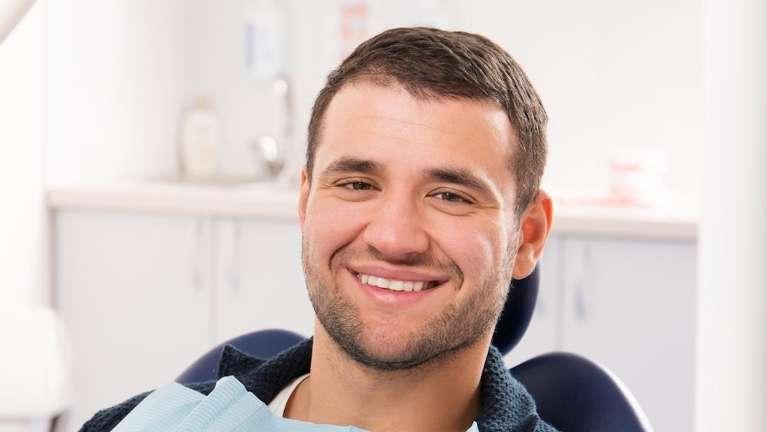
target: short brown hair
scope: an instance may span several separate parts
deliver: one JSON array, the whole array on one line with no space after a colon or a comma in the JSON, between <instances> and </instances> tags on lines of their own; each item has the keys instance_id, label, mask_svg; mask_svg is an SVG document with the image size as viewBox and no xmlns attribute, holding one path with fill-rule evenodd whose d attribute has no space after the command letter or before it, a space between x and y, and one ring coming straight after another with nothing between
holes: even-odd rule
<instances>
[{"instance_id":1,"label":"short brown hair","mask_svg":"<svg viewBox=\"0 0 767 432\"><path fill-rule=\"evenodd\" d=\"M547 116L539 97L523 71L507 52L484 36L463 32L453 32L430 28L397 28L382 32L359 45L328 77L325 85L315 100L308 128L308 142L306 154L306 169L311 180L315 154L320 138L324 114L336 93L346 84L360 80L367 80L384 85L395 82L416 98L462 98L493 101L503 108L516 130L519 142L519 151L511 154L510 166L518 186L518 192L515 209L519 215L535 197L538 191L546 159L546 132Z\"/></svg>"}]
</instances>

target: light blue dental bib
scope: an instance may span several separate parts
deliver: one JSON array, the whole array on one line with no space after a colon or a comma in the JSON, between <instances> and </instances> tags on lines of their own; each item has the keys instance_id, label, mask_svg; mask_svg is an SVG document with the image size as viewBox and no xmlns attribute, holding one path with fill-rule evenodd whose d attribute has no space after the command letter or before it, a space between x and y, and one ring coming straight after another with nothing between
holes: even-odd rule
<instances>
[{"instance_id":1,"label":"light blue dental bib","mask_svg":"<svg viewBox=\"0 0 767 432\"><path fill-rule=\"evenodd\" d=\"M350 426L323 425L282 418L271 413L267 405L250 392L233 376L227 376L218 380L213 391L207 396L177 383L172 383L156 390L149 395L137 406L114 428L112 432L200 432L205 431L228 432L363 432L365 430ZM467 432L479 432L475 422Z\"/></svg>"}]
</instances>

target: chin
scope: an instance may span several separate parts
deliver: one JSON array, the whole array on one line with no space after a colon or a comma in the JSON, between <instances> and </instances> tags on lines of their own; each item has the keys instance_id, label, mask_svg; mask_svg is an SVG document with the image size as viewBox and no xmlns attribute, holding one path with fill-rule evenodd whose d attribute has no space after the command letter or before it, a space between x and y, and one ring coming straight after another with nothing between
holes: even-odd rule
<instances>
[{"instance_id":1,"label":"chin","mask_svg":"<svg viewBox=\"0 0 767 432\"><path fill-rule=\"evenodd\" d=\"M357 346L352 356L361 363L382 370L397 370L408 369L419 365L431 359L435 353L428 349L424 350L423 335L411 330L405 331L393 331L389 328L376 331L368 331L361 334L357 341Z\"/></svg>"},{"instance_id":2,"label":"chin","mask_svg":"<svg viewBox=\"0 0 767 432\"><path fill-rule=\"evenodd\" d=\"M379 358L382 360L390 360L392 361L399 360L410 357L410 353L412 350L411 345L407 339L402 337L383 336L385 337L372 337L363 343L363 347L371 356Z\"/></svg>"}]
</instances>

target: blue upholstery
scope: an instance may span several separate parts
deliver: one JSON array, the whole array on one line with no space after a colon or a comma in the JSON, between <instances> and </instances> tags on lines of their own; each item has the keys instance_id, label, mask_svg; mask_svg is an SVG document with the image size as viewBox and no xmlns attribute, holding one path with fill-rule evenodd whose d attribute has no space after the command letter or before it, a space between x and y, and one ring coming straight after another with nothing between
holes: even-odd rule
<instances>
[{"instance_id":1,"label":"blue upholstery","mask_svg":"<svg viewBox=\"0 0 767 432\"><path fill-rule=\"evenodd\" d=\"M526 330L532 317L538 293L539 279L539 267L536 267L532 273L524 279L512 281L507 299L493 335L492 344L504 354L509 353L512 349L520 341Z\"/></svg>"},{"instance_id":2,"label":"blue upholstery","mask_svg":"<svg viewBox=\"0 0 767 432\"><path fill-rule=\"evenodd\" d=\"M652 431L648 421L628 390L623 387L620 381L604 368L582 357L568 353L557 352L538 356L510 369L511 375L524 384L535 400L541 417L562 431L612 431L633 432Z\"/></svg>"},{"instance_id":3,"label":"blue upholstery","mask_svg":"<svg viewBox=\"0 0 767 432\"><path fill-rule=\"evenodd\" d=\"M303 336L286 330L270 329L248 333L227 341L210 350L191 365L177 378L176 382L184 384L203 382L217 379L218 365L225 345L233 345L241 351L258 358L267 359L305 339Z\"/></svg>"},{"instance_id":4,"label":"blue upholstery","mask_svg":"<svg viewBox=\"0 0 767 432\"><path fill-rule=\"evenodd\" d=\"M518 380L524 384L535 400L541 417L561 431L572 432L647 432L652 430L644 414L627 389L606 369L588 360L573 354L563 353L550 353L536 357L510 369L510 373ZM266 359L303 340L302 336L288 331L271 329L252 332L230 340L214 348L195 362L175 380L181 383L203 382L215 379L218 363L225 344L230 344L251 356ZM528 326L533 313L538 291L539 269L525 279L512 281L510 292L491 342L505 355L519 342Z\"/></svg>"}]
</instances>

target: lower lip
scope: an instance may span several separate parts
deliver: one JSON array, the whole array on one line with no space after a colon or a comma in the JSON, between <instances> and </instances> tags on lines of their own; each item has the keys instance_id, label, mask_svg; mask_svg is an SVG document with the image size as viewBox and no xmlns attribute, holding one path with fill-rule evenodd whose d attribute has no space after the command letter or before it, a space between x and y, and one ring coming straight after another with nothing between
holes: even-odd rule
<instances>
[{"instance_id":1,"label":"lower lip","mask_svg":"<svg viewBox=\"0 0 767 432\"><path fill-rule=\"evenodd\" d=\"M357 283L360 288L376 301L382 303L390 305L403 307L414 304L436 292L440 287L439 285L435 287L419 291L395 291L362 283L354 273L350 272L351 275Z\"/></svg>"}]
</instances>

